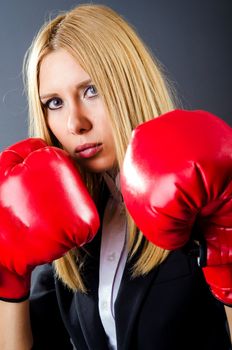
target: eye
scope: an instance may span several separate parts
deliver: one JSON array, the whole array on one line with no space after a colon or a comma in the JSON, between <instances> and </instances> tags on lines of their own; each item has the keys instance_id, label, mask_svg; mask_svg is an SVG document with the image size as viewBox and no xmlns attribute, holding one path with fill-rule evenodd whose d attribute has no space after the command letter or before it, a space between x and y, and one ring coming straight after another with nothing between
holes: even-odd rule
<instances>
[{"instance_id":1,"label":"eye","mask_svg":"<svg viewBox=\"0 0 232 350\"><path fill-rule=\"evenodd\" d=\"M93 85L89 85L91 86L88 86L84 92L84 97L88 97L89 98L94 97L98 95L98 92L95 86Z\"/></svg>"},{"instance_id":2,"label":"eye","mask_svg":"<svg viewBox=\"0 0 232 350\"><path fill-rule=\"evenodd\" d=\"M44 102L44 106L49 109L51 110L55 110L61 108L62 106L62 101L61 99L56 97L56 98L49 99L45 104Z\"/></svg>"}]
</instances>

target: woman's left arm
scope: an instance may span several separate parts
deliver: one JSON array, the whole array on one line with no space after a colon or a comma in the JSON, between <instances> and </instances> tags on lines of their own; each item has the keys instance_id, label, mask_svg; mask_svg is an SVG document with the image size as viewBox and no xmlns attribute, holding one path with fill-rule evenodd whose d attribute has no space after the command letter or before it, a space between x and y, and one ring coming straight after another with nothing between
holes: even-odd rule
<instances>
[{"instance_id":1,"label":"woman's left arm","mask_svg":"<svg viewBox=\"0 0 232 350\"><path fill-rule=\"evenodd\" d=\"M232 342L232 308L227 306L225 306L225 309L227 317L229 328L231 340Z\"/></svg>"}]
</instances>

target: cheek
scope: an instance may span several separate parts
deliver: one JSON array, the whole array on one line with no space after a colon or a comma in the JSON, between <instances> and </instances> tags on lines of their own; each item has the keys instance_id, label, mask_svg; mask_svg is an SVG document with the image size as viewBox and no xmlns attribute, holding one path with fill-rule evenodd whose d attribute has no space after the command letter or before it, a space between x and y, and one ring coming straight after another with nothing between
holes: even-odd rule
<instances>
[{"instance_id":1,"label":"cheek","mask_svg":"<svg viewBox=\"0 0 232 350\"><path fill-rule=\"evenodd\" d=\"M58 138L62 137L62 130L64 130L64 129L56 119L55 121L55 118L48 117L47 120L47 124L52 133Z\"/></svg>"},{"instance_id":2,"label":"cheek","mask_svg":"<svg viewBox=\"0 0 232 350\"><path fill-rule=\"evenodd\" d=\"M105 115L102 121L102 125L104 125L104 128L102 128L102 132L106 134L109 138L112 138L113 136L113 129L111 125L110 121L107 117L106 115Z\"/></svg>"},{"instance_id":3,"label":"cheek","mask_svg":"<svg viewBox=\"0 0 232 350\"><path fill-rule=\"evenodd\" d=\"M48 116L47 117L47 124L49 128L52 132L55 130L55 124L53 118L52 118Z\"/></svg>"},{"instance_id":4,"label":"cheek","mask_svg":"<svg viewBox=\"0 0 232 350\"><path fill-rule=\"evenodd\" d=\"M102 137L104 141L105 143L106 141L107 147L107 148L112 149L114 148L114 143L113 132L110 125L109 124L105 124L104 128L102 127L101 126L101 131Z\"/></svg>"},{"instance_id":5,"label":"cheek","mask_svg":"<svg viewBox=\"0 0 232 350\"><path fill-rule=\"evenodd\" d=\"M109 147L107 147L109 154L110 158L116 160L116 149L114 140L113 133L111 129L111 128L108 129L107 138L107 146Z\"/></svg>"},{"instance_id":6,"label":"cheek","mask_svg":"<svg viewBox=\"0 0 232 350\"><path fill-rule=\"evenodd\" d=\"M111 150L115 149L115 145L114 141L113 132L110 122L107 120L104 130L105 134L107 138L107 140L109 144L109 146Z\"/></svg>"}]
</instances>

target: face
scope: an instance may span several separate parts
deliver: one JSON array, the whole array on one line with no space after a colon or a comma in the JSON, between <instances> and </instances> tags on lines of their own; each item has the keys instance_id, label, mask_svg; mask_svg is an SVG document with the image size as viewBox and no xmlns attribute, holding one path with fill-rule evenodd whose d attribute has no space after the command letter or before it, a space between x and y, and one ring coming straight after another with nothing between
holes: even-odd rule
<instances>
[{"instance_id":1,"label":"face","mask_svg":"<svg viewBox=\"0 0 232 350\"><path fill-rule=\"evenodd\" d=\"M69 154L88 170L92 172L102 172L106 170L110 170L116 163L116 155L112 131L103 101L92 81L90 77L67 51L60 49L51 53L44 57L41 63L39 75L39 91L41 102L46 112L47 123L52 132Z\"/></svg>"}]
</instances>

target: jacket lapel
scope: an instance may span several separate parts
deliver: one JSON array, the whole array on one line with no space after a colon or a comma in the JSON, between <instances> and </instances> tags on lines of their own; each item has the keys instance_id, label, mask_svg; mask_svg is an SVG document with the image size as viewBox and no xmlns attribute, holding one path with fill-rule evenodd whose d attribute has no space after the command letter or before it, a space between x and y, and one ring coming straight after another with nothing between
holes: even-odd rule
<instances>
[{"instance_id":1,"label":"jacket lapel","mask_svg":"<svg viewBox=\"0 0 232 350\"><path fill-rule=\"evenodd\" d=\"M89 350L108 350L106 336L103 328L101 323L98 311L98 304L97 300L95 300L93 296L89 294L85 295L79 295L76 299L76 307L78 310L79 317L82 330L85 340Z\"/></svg>"},{"instance_id":2,"label":"jacket lapel","mask_svg":"<svg viewBox=\"0 0 232 350\"><path fill-rule=\"evenodd\" d=\"M117 298L115 304L115 320L116 324L117 336L118 349L122 350L126 350L131 349L130 345L132 338L132 333L136 319L137 315L142 304L142 301L146 294L148 289L156 275L158 269L154 269L149 273L145 276L142 276L132 279L130 272L134 262L134 259L132 259L131 263L127 264L124 273L122 280Z\"/></svg>"},{"instance_id":3,"label":"jacket lapel","mask_svg":"<svg viewBox=\"0 0 232 350\"><path fill-rule=\"evenodd\" d=\"M108 350L105 332L102 325L99 314L98 307L98 294L99 272L99 260L100 240L101 236L99 231L97 235L92 242L85 246L87 252L87 257L85 263L84 281L87 288L87 294L79 293L76 295L75 304L83 333L84 337L89 349L94 350Z\"/></svg>"}]
</instances>

